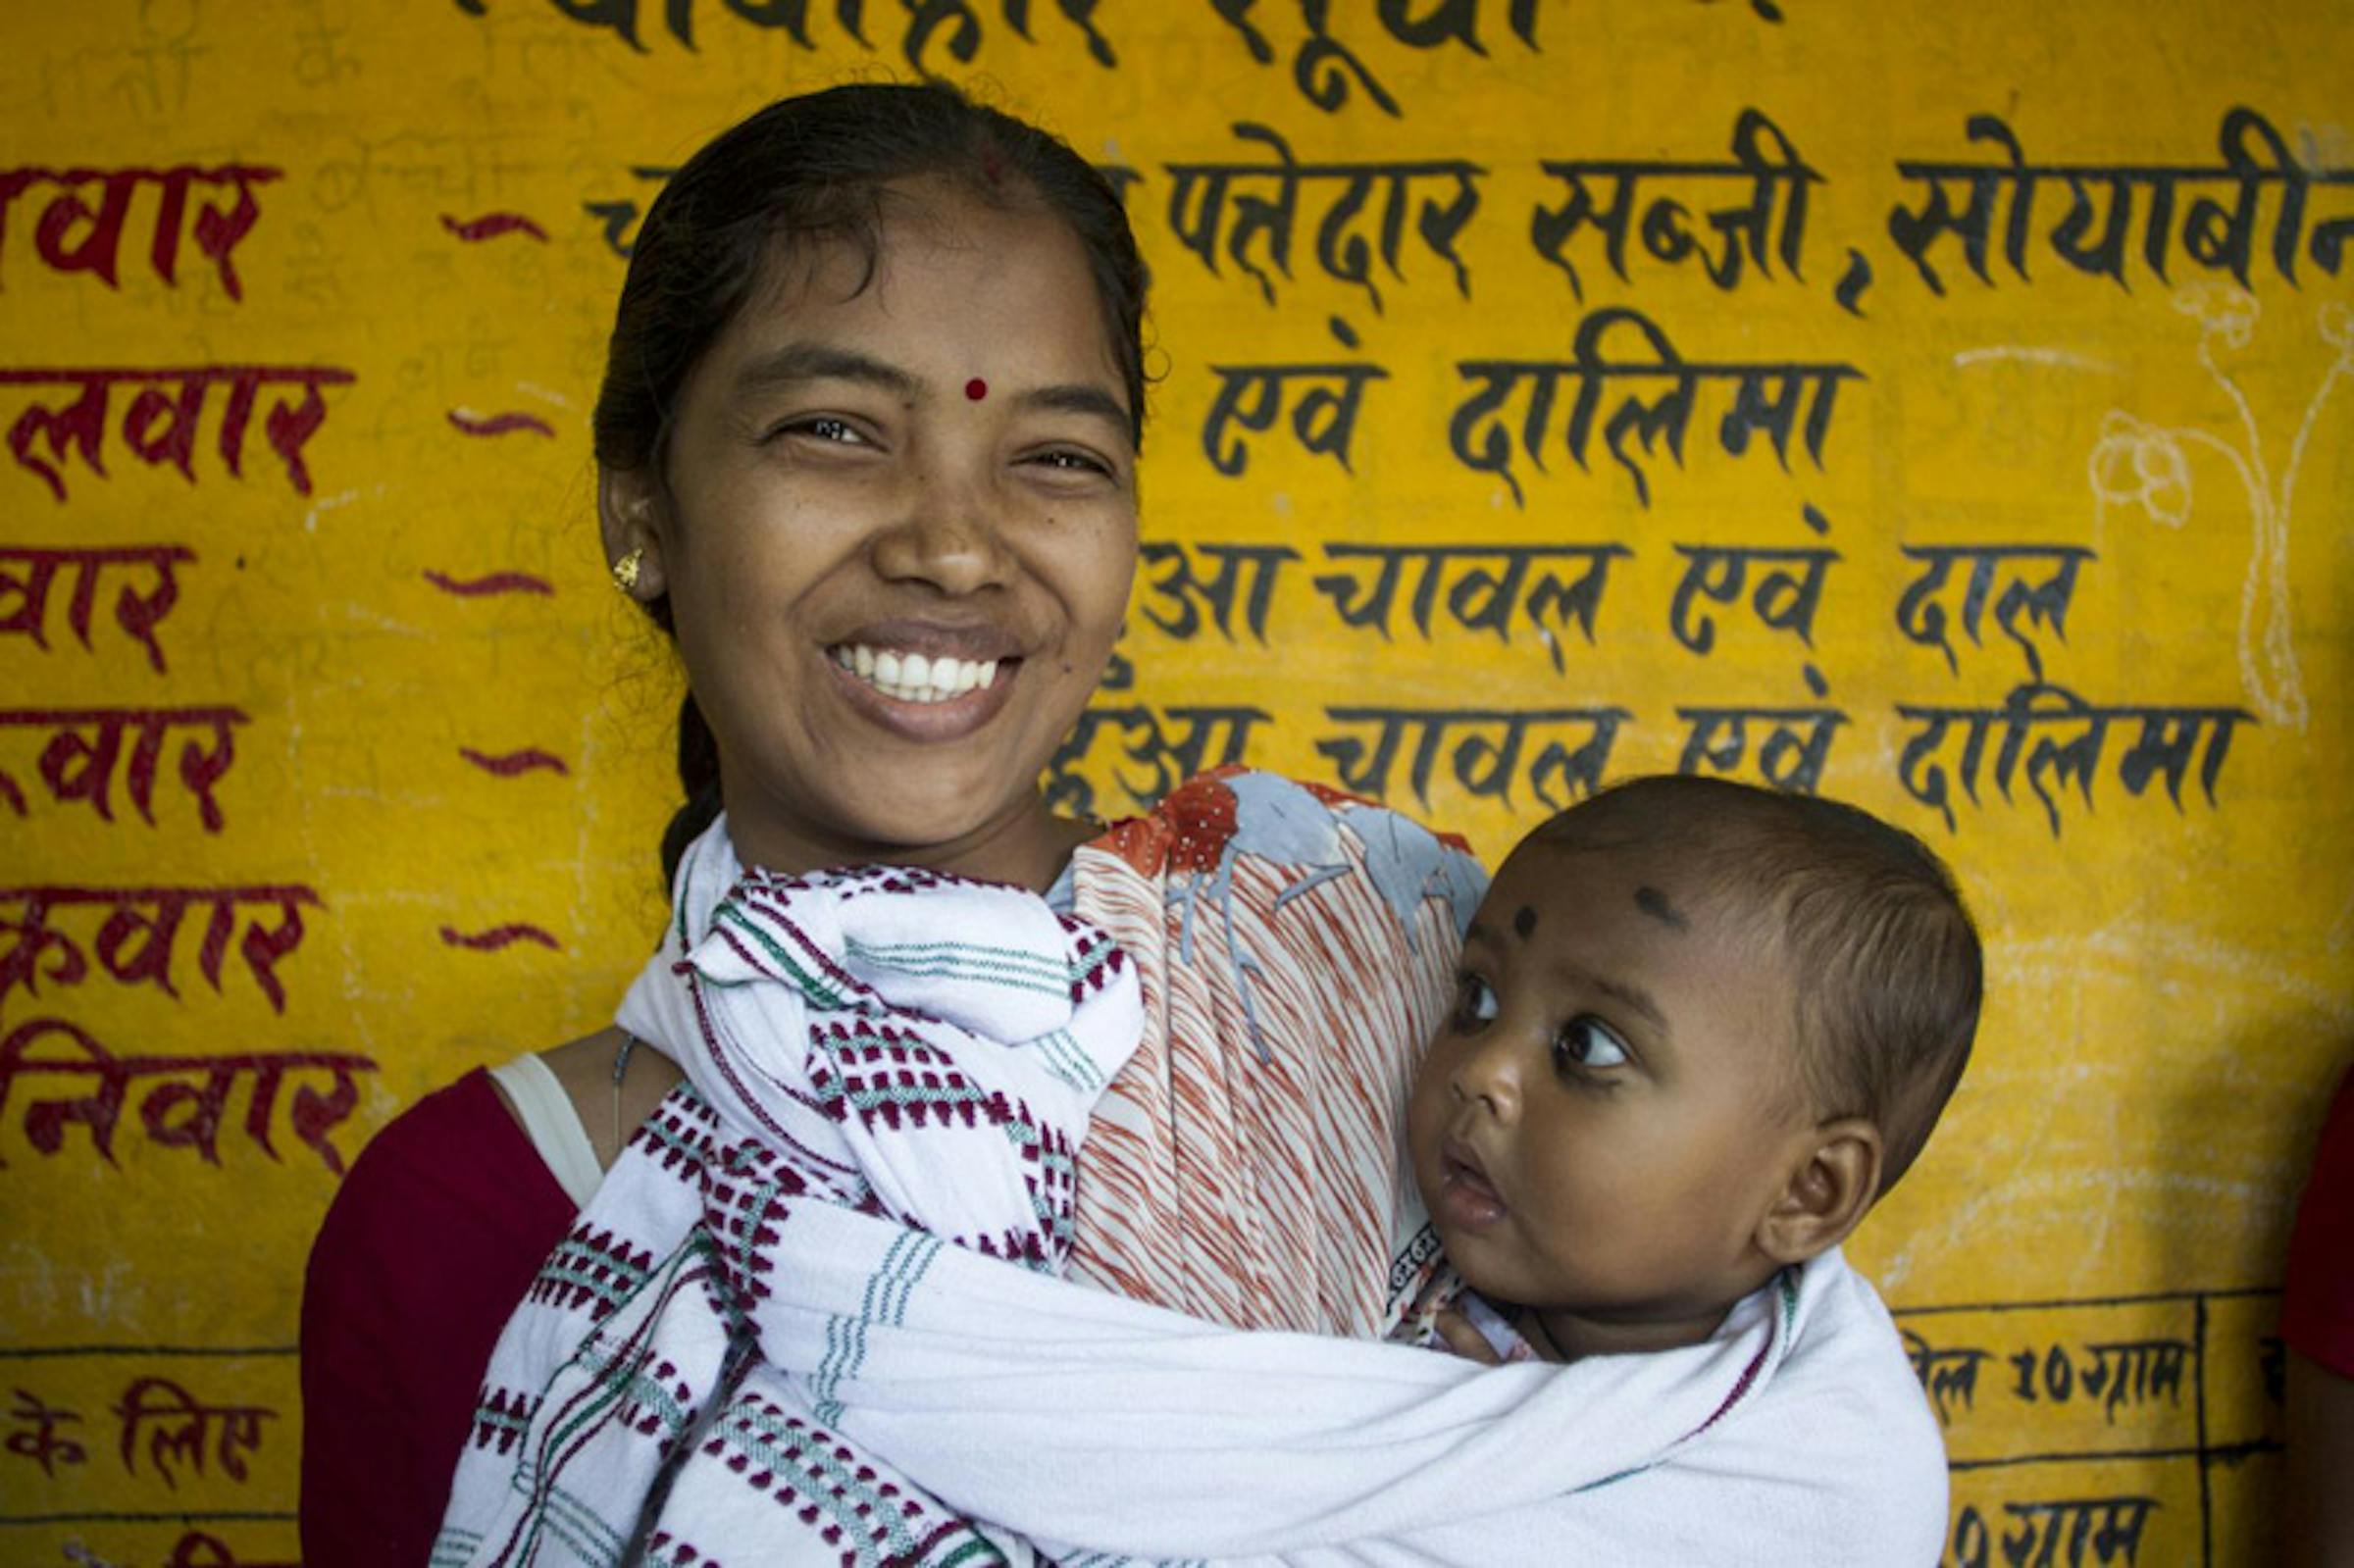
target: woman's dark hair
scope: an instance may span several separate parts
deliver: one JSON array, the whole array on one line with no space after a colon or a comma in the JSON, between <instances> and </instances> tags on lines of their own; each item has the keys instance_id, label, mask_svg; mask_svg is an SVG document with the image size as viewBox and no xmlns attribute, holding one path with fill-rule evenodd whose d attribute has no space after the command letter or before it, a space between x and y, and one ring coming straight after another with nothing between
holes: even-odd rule
<instances>
[{"instance_id":1,"label":"woman's dark hair","mask_svg":"<svg viewBox=\"0 0 2354 1568\"><path fill-rule=\"evenodd\" d=\"M594 454L603 468L662 474L678 400L692 370L765 278L781 247L817 242L847 243L863 250L870 281L882 244L884 186L918 176L947 179L976 200L1004 209L1032 204L1066 222L1088 257L1111 348L1128 392L1132 435L1141 447L1144 412L1142 323L1149 278L1117 193L1108 180L1064 142L1041 128L973 102L946 84L847 84L772 103L704 145L669 180L642 221L620 298L593 423ZM691 692L682 705L678 760L688 802L664 832L661 862L667 886L685 847L721 810L716 742ZM675 632L665 596L645 606L657 626Z\"/></svg>"}]
</instances>

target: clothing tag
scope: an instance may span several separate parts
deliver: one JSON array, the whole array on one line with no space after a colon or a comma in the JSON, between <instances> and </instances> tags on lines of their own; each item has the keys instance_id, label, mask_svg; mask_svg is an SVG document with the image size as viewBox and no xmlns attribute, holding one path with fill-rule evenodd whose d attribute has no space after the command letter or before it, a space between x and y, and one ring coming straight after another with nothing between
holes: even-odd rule
<instances>
[{"instance_id":1,"label":"clothing tag","mask_svg":"<svg viewBox=\"0 0 2354 1568\"><path fill-rule=\"evenodd\" d=\"M1482 1336L1501 1358L1508 1362L1539 1359L1534 1349L1490 1303L1476 1291L1465 1289L1454 1304L1461 1314Z\"/></svg>"}]
</instances>

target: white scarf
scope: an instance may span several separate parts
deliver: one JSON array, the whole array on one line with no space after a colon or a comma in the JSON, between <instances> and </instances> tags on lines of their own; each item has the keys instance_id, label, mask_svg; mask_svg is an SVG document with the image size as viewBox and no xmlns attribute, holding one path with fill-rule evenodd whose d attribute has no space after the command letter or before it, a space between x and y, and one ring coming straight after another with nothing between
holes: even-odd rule
<instances>
[{"instance_id":1,"label":"white scarf","mask_svg":"<svg viewBox=\"0 0 2354 1568\"><path fill-rule=\"evenodd\" d=\"M784 1391L757 1351L757 1326L776 1280L778 1224L799 1205L882 1215L909 1242L933 1239L1057 1273L1070 1252L1075 1160L1094 1101L1140 1037L1143 1006L1134 966L1101 932L1053 913L1036 893L916 870L883 867L791 878L741 872L723 818L691 845L680 868L664 943L626 996L618 1021L681 1065L701 1104L677 1095L640 1129L503 1332L486 1376L472 1442L461 1459L434 1563L621 1562L664 1486L674 1498L701 1493L697 1471L716 1469L735 1505L698 1519L718 1534L777 1531L772 1491L741 1485L749 1465L701 1452L710 1409L772 1408Z\"/></svg>"}]
</instances>

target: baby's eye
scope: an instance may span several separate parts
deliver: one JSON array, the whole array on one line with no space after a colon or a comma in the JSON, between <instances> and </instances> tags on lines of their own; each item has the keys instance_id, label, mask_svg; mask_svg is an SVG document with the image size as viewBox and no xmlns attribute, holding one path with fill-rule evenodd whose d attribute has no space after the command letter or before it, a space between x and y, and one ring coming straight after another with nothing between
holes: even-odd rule
<instances>
[{"instance_id":1,"label":"baby's eye","mask_svg":"<svg viewBox=\"0 0 2354 1568\"><path fill-rule=\"evenodd\" d=\"M1565 1071L1602 1069L1623 1065L1630 1057L1623 1041L1603 1022L1592 1015L1579 1015L1562 1027L1554 1043L1556 1066Z\"/></svg>"},{"instance_id":2,"label":"baby's eye","mask_svg":"<svg viewBox=\"0 0 2354 1568\"><path fill-rule=\"evenodd\" d=\"M1454 1022L1458 1030L1468 1030L1496 1019L1499 1010L1496 996L1490 986L1478 976L1466 973L1458 977Z\"/></svg>"}]
</instances>

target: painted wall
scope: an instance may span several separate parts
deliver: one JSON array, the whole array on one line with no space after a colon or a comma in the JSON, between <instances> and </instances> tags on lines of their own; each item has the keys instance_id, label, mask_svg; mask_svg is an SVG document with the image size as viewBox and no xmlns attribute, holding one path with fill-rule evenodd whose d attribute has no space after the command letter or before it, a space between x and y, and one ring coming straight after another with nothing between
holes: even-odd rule
<instances>
[{"instance_id":1,"label":"painted wall","mask_svg":"<svg viewBox=\"0 0 2354 1568\"><path fill-rule=\"evenodd\" d=\"M299 1262L341 1168L398 1107L469 1067L599 1026L657 923L675 669L603 580L585 427L624 251L665 166L769 97L845 77L935 72L1048 121L1120 177L1157 282L1144 572L1121 663L1055 777L1069 807L1116 815L1195 767L1236 757L1362 789L1500 849L1600 779L1682 766L1840 794L1921 832L1953 859L1987 927L1993 990L1977 1059L1929 1153L1854 1247L1911 1331L1956 1462L1955 1563L2263 1563L2277 1466L2277 1284L2288 1212L2326 1091L2354 1045L2354 816L2349 815L2354 367L2354 29L2328 0L2259 6L1386 0L1380 5L426 0L399 6L96 0L13 17L0 72L0 1558L21 1563L289 1563L295 1556Z\"/></svg>"}]
</instances>

